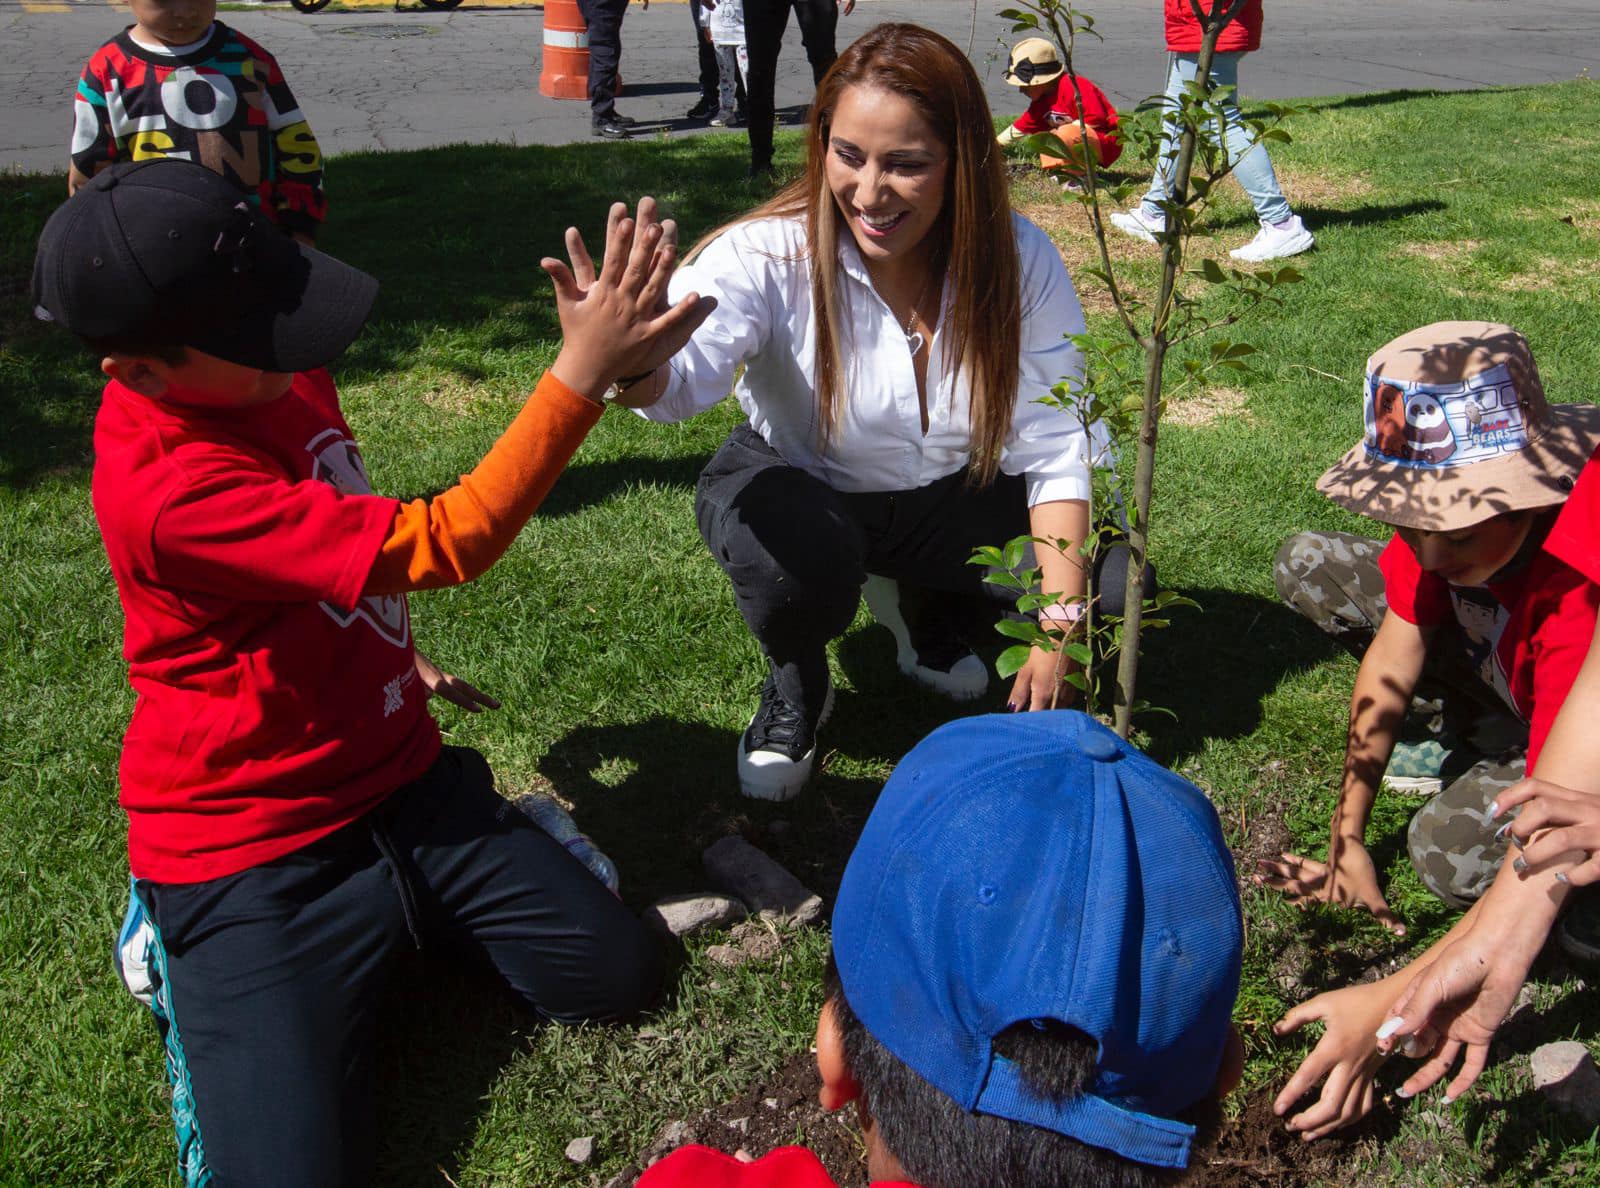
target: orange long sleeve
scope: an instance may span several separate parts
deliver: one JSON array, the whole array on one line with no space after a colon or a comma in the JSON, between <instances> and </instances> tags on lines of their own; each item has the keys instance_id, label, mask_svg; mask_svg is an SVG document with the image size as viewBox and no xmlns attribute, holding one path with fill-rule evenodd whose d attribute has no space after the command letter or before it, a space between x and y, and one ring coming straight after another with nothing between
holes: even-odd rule
<instances>
[{"instance_id":1,"label":"orange long sleeve","mask_svg":"<svg viewBox=\"0 0 1600 1188\"><path fill-rule=\"evenodd\" d=\"M418 499L402 505L362 589L365 595L392 595L465 583L481 575L503 554L541 502L603 411L601 406L575 392L547 371L515 419L478 465L455 486L430 500Z\"/></svg>"}]
</instances>

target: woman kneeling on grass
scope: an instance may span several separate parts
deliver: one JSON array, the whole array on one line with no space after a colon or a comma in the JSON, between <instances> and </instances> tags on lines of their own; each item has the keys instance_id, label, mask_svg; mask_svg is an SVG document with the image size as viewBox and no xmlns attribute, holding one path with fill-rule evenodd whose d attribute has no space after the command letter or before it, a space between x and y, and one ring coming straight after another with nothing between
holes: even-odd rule
<instances>
[{"instance_id":1,"label":"woman kneeling on grass","mask_svg":"<svg viewBox=\"0 0 1600 1188\"><path fill-rule=\"evenodd\" d=\"M958 701L981 696L987 672L956 631L953 609L984 590L970 552L1024 534L1071 542L1067 550L1041 549L1044 590L1059 599L1042 613L1047 626L1069 630L1085 587L1076 550L1087 534L1092 444L1076 417L1034 402L1062 378L1081 374L1081 357L1065 336L1085 329L1080 304L1059 255L1043 232L1010 210L1003 158L979 80L965 56L947 39L914 25L887 24L870 31L842 55L820 85L809 120L806 171L774 198L707 238L674 282L717 297L718 309L669 365L623 382L622 403L654 401L642 414L660 422L685 419L735 393L749 421L734 430L699 478L695 511L703 537L732 582L736 603L768 660L760 704L737 750L740 785L745 796L779 801L797 795L811 773L818 733L833 700L825 645L849 628L867 575L869 607L896 634L902 671ZM1011 685L1009 709L1049 707L1059 684L1055 653L1037 650Z\"/></svg>"}]
</instances>

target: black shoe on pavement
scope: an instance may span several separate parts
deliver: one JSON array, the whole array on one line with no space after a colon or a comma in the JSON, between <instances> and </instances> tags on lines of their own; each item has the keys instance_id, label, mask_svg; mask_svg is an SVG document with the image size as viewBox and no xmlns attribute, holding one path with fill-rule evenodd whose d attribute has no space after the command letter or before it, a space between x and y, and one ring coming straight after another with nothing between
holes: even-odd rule
<instances>
[{"instance_id":1,"label":"black shoe on pavement","mask_svg":"<svg viewBox=\"0 0 1600 1188\"><path fill-rule=\"evenodd\" d=\"M618 140L631 138L632 133L630 125L615 117L592 121L591 127L592 135L599 137Z\"/></svg>"},{"instance_id":2,"label":"black shoe on pavement","mask_svg":"<svg viewBox=\"0 0 1600 1188\"><path fill-rule=\"evenodd\" d=\"M686 114L686 118L693 120L707 120L719 111L719 101L717 97L702 97Z\"/></svg>"},{"instance_id":3,"label":"black shoe on pavement","mask_svg":"<svg viewBox=\"0 0 1600 1188\"><path fill-rule=\"evenodd\" d=\"M743 735L738 748L738 774L741 794L749 798L778 802L790 800L800 792L810 778L815 758L817 732L830 715L833 704L833 690L830 681L819 708L810 713L786 699L779 689L776 674L770 670L763 685L759 707Z\"/></svg>"}]
</instances>

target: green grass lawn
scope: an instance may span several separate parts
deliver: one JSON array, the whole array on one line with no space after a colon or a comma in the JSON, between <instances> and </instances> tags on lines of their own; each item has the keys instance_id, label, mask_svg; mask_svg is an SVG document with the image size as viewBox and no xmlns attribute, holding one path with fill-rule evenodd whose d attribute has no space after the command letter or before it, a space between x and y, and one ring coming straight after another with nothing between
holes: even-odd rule
<instances>
[{"instance_id":1,"label":"green grass lawn","mask_svg":"<svg viewBox=\"0 0 1600 1188\"><path fill-rule=\"evenodd\" d=\"M1141 693L1178 716L1147 722L1151 750L1211 792L1240 860L1290 844L1320 853L1335 788L1352 665L1273 600L1270 562L1279 540L1298 528L1363 529L1314 493L1313 480L1358 434L1358 387L1366 355L1394 335L1435 319L1507 320L1528 334L1554 400L1593 400L1600 367L1600 203L1594 185L1600 87L1578 83L1468 94L1388 93L1313 102L1275 157L1292 200L1319 237L1301 283L1239 335L1261 348L1254 372L1175 404L1162 438L1153 549L1164 582L1201 604L1150 641ZM668 428L609 412L503 562L474 586L413 599L418 643L443 665L503 699L504 710L475 718L442 710L447 736L485 751L506 790L553 788L621 867L630 904L705 885L698 853L717 836L744 829L824 895L832 894L851 844L893 762L952 710L898 678L888 636L863 618L835 650L840 699L821 776L800 801L771 807L736 796L732 754L759 685L758 654L692 524L693 478L736 416L732 405ZM149 1184L175 1181L161 1052L150 1024L113 975L109 949L126 896L124 821L115 801L117 744L131 705L120 659L120 608L89 509L89 441L100 378L76 346L28 319L27 274L36 232L65 189L60 175L0 177L0 1184ZM470 147L341 157L331 163L328 250L376 274L385 286L372 324L335 371L377 489L405 497L436 492L474 464L556 352L557 326L539 260L575 222L596 242L608 199L654 192L693 237L755 201L743 182L744 136L557 148ZM436 957L407 968L389 1004L382 1067L382 1183L603 1184L668 1121L733 1098L810 1042L827 939L817 930L790 939L780 959L728 971L711 966L699 941L677 963L666 1002L638 1028L564 1031L529 1023L477 978ZM1526 1051L1542 1039L1600 1037L1579 982L1551 966L1503 1037L1494 1068L1461 1103L1385 1101L1355 1137L1328 1144L1307 1178L1382 1183L1600 1181L1594 1140L1547 1109L1528 1083ZM1272 1039L1268 1024L1294 999L1402 958L1449 924L1409 869L1402 838L1412 802L1381 799L1371 839L1411 938L1397 944L1370 921L1293 911L1246 886L1248 958L1237 1016L1251 1057L1236 1111L1259 1107L1306 1046ZM1015 196L1077 263L1087 258L1085 219L1042 181L1019 177ZM1230 186L1197 248L1219 256L1254 233L1249 207ZM1153 248L1117 243L1136 288L1154 286ZM596 1136L595 1162L576 1170L561 1151L575 1135ZM1082 283L1090 318L1106 322L1105 299Z\"/></svg>"}]
</instances>

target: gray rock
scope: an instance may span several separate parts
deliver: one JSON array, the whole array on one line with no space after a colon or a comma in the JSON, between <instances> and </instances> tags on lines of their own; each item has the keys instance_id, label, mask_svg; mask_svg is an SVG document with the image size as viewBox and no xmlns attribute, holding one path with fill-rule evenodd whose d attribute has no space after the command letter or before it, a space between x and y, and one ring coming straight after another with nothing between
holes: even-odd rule
<instances>
[{"instance_id":1,"label":"gray rock","mask_svg":"<svg viewBox=\"0 0 1600 1188\"><path fill-rule=\"evenodd\" d=\"M744 904L740 899L716 893L694 893L663 898L644 910L641 917L646 924L668 935L681 939L707 929L730 926L744 919L748 913Z\"/></svg>"},{"instance_id":2,"label":"gray rock","mask_svg":"<svg viewBox=\"0 0 1600 1188\"><path fill-rule=\"evenodd\" d=\"M565 1157L576 1164L587 1164L594 1155L595 1141L592 1136L584 1136L570 1140L565 1149Z\"/></svg>"},{"instance_id":3,"label":"gray rock","mask_svg":"<svg viewBox=\"0 0 1600 1188\"><path fill-rule=\"evenodd\" d=\"M703 863L714 884L742 899L752 912L766 918L804 925L817 921L822 915L822 899L806 888L786 869L741 837L733 836L719 840L704 851Z\"/></svg>"},{"instance_id":4,"label":"gray rock","mask_svg":"<svg viewBox=\"0 0 1600 1188\"><path fill-rule=\"evenodd\" d=\"M1573 1040L1544 1044L1533 1052L1530 1061L1534 1086L1541 1091L1551 1103L1578 1117L1588 1127L1600 1126L1600 1072L1584 1044Z\"/></svg>"}]
</instances>

